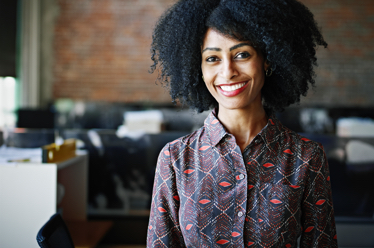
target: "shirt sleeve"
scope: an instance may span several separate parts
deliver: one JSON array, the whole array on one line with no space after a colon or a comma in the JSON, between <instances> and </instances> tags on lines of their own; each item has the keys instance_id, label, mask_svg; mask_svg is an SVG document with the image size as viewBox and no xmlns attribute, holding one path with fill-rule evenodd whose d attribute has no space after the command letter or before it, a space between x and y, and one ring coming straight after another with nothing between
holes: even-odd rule
<instances>
[{"instance_id":1,"label":"shirt sleeve","mask_svg":"<svg viewBox=\"0 0 374 248\"><path fill-rule=\"evenodd\" d=\"M301 219L302 229L302 233L300 243L300 248L319 247L338 247L337 240L331 189L329 170L325 152L320 144L309 162L308 170L309 170L308 177L306 183L302 205L302 215Z\"/></svg>"},{"instance_id":2,"label":"shirt sleeve","mask_svg":"<svg viewBox=\"0 0 374 248\"><path fill-rule=\"evenodd\" d=\"M174 169L172 166L169 144L167 144L162 150L159 155L156 169L153 190L150 217L148 226L147 241L147 247L185 247L183 237L180 229L178 213L179 209L179 198L176 185L176 177Z\"/></svg>"}]
</instances>

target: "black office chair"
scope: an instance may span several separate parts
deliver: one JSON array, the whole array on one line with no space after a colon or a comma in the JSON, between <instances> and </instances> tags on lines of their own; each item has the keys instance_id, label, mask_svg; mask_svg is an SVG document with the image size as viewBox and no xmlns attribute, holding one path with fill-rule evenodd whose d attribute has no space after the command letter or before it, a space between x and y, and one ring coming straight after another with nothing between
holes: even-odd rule
<instances>
[{"instance_id":1,"label":"black office chair","mask_svg":"<svg viewBox=\"0 0 374 248\"><path fill-rule=\"evenodd\" d=\"M64 221L59 213L55 213L48 221L39 231L36 238L38 243L41 248L73 248L75 247L71 237L68 229Z\"/></svg>"}]
</instances>

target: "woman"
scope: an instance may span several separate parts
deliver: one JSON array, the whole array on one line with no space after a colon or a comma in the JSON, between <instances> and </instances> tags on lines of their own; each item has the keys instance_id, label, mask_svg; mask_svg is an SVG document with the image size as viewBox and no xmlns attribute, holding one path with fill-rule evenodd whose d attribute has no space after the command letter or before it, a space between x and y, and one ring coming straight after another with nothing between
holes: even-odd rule
<instances>
[{"instance_id":1,"label":"woman","mask_svg":"<svg viewBox=\"0 0 374 248\"><path fill-rule=\"evenodd\" d=\"M306 95L309 85L314 85L314 74L313 67L316 63L315 50L317 45L327 46L315 23L313 16L305 6L294 0L181 0L169 9L160 19L154 31L152 49L153 69L160 68L160 81L169 83L172 100L178 100L200 111L214 108L203 127L191 134L167 144L160 153L156 171L147 242L147 247L296 247L300 237L300 247L337 247L336 234L327 161L322 146L301 136L286 128L272 114L300 100L300 95Z\"/></svg>"}]
</instances>

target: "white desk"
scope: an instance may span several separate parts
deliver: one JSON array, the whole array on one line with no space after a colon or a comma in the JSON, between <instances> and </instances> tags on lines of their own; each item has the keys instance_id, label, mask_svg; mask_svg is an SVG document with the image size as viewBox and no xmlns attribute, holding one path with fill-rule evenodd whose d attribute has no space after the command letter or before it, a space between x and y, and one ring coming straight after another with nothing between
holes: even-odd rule
<instances>
[{"instance_id":1,"label":"white desk","mask_svg":"<svg viewBox=\"0 0 374 248\"><path fill-rule=\"evenodd\" d=\"M38 231L51 216L56 212L57 208L62 208L64 220L81 221L86 221L87 187L87 155L78 155L61 163L52 163L44 164L32 163L0 164L0 247L5 248L28 248L39 247L36 240L36 236ZM60 205L57 207L56 190L57 182L61 183L65 189L65 195Z\"/></svg>"}]
</instances>

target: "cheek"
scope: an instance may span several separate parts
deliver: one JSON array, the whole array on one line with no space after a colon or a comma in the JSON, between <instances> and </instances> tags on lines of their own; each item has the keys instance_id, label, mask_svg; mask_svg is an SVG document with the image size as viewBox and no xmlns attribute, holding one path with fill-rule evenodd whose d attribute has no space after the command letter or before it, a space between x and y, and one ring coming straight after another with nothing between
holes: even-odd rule
<instances>
[{"instance_id":1,"label":"cheek","mask_svg":"<svg viewBox=\"0 0 374 248\"><path fill-rule=\"evenodd\" d=\"M202 73L204 77L204 78L208 76L209 75L209 71L207 67L203 65L201 67Z\"/></svg>"},{"instance_id":2,"label":"cheek","mask_svg":"<svg viewBox=\"0 0 374 248\"><path fill-rule=\"evenodd\" d=\"M205 81L205 85L211 96L212 95L215 99L216 90L213 84L212 83L208 83L208 81ZM206 78L205 80L207 80ZM204 77L205 79L205 76Z\"/></svg>"},{"instance_id":3,"label":"cheek","mask_svg":"<svg viewBox=\"0 0 374 248\"><path fill-rule=\"evenodd\" d=\"M250 70L255 74L258 76L264 75L265 71L264 67L262 63L259 62L261 61L254 61L254 62L250 64Z\"/></svg>"},{"instance_id":4,"label":"cheek","mask_svg":"<svg viewBox=\"0 0 374 248\"><path fill-rule=\"evenodd\" d=\"M212 84L207 82L208 81L205 81L205 85L209 92L212 94L213 88L214 88Z\"/></svg>"},{"instance_id":5,"label":"cheek","mask_svg":"<svg viewBox=\"0 0 374 248\"><path fill-rule=\"evenodd\" d=\"M206 68L202 67L202 71L204 80L205 83L208 88L211 87L214 82L215 76L214 72L213 71Z\"/></svg>"},{"instance_id":6,"label":"cheek","mask_svg":"<svg viewBox=\"0 0 374 248\"><path fill-rule=\"evenodd\" d=\"M263 84L265 79L265 72L263 66L257 65L251 67L251 71L250 74L257 83Z\"/></svg>"}]
</instances>

